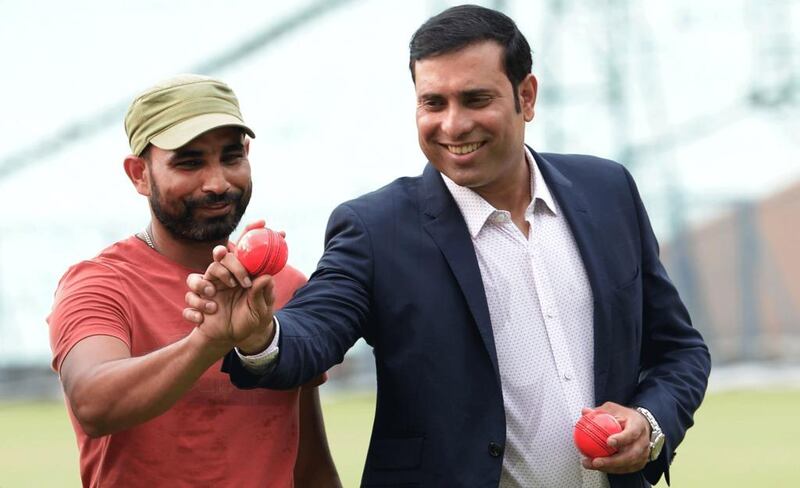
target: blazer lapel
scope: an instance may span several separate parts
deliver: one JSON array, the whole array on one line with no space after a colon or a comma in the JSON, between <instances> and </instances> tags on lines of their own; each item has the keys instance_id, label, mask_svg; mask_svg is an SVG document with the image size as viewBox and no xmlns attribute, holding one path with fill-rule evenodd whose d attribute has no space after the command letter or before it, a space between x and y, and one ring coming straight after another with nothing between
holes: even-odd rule
<instances>
[{"instance_id":1,"label":"blazer lapel","mask_svg":"<svg viewBox=\"0 0 800 488\"><path fill-rule=\"evenodd\" d=\"M500 377L496 352L490 317L479 267L469 231L457 206L437 170L427 163L424 171L422 193L424 214L430 219L422 225L442 252L462 291L491 361L498 381Z\"/></svg>"},{"instance_id":2,"label":"blazer lapel","mask_svg":"<svg viewBox=\"0 0 800 488\"><path fill-rule=\"evenodd\" d=\"M609 314L607 296L609 292L607 274L600 255L605 239L592 216L592 211L585 197L582 189L577 187L554 166L542 156L531 150L537 162L538 167L565 216L579 250L592 289L594 301L593 325L594 329L594 363L595 399L599 405L601 399L605 398L605 391L610 358L613 328L608 318Z\"/></svg>"}]
</instances>

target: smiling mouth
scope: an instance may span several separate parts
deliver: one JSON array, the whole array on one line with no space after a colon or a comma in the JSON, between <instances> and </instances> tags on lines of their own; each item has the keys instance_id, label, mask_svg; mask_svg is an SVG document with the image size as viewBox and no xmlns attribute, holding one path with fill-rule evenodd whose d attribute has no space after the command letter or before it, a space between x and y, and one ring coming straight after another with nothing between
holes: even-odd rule
<instances>
[{"instance_id":1,"label":"smiling mouth","mask_svg":"<svg viewBox=\"0 0 800 488\"><path fill-rule=\"evenodd\" d=\"M232 203L221 203L215 204L202 206L198 207L198 210L206 214L217 215L224 214L230 211L232 207Z\"/></svg>"},{"instance_id":2,"label":"smiling mouth","mask_svg":"<svg viewBox=\"0 0 800 488\"><path fill-rule=\"evenodd\" d=\"M471 153L477 150L484 145L485 142L474 142L476 143L471 143L459 145L453 145L447 144L445 146L450 153L457 155L463 155Z\"/></svg>"}]
</instances>

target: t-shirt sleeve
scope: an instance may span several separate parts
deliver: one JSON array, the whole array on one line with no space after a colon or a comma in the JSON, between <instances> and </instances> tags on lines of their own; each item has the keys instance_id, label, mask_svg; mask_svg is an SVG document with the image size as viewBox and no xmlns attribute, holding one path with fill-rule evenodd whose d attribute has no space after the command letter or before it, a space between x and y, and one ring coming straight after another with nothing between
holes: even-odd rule
<instances>
[{"instance_id":1,"label":"t-shirt sleeve","mask_svg":"<svg viewBox=\"0 0 800 488\"><path fill-rule=\"evenodd\" d=\"M90 336L105 335L118 338L130 347L131 343L130 324L130 315L124 287L117 273L106 265L92 261L84 261L70 268L61 279L55 294L54 304L51 313L47 319L50 336L50 343L53 354L52 367L54 371L59 372L64 358L78 342Z\"/></svg>"}]
</instances>

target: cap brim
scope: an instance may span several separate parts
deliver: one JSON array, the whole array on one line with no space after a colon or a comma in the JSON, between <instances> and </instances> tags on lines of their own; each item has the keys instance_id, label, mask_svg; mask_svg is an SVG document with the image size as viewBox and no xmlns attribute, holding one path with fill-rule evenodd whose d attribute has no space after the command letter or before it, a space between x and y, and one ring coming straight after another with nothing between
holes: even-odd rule
<instances>
[{"instance_id":1,"label":"cap brim","mask_svg":"<svg viewBox=\"0 0 800 488\"><path fill-rule=\"evenodd\" d=\"M255 133L238 118L232 115L217 113L196 116L181 122L165 130L159 134L150 139L150 143L161 149L168 150L172 150L180 148L207 131L221 127L233 126L242 128L251 138L255 138Z\"/></svg>"}]
</instances>

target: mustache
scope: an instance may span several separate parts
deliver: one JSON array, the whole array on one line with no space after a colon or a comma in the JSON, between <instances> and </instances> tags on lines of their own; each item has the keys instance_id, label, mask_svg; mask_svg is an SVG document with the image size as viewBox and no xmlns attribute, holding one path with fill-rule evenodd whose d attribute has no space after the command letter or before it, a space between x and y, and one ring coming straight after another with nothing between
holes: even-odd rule
<instances>
[{"instance_id":1,"label":"mustache","mask_svg":"<svg viewBox=\"0 0 800 488\"><path fill-rule=\"evenodd\" d=\"M242 198L243 192L238 190L228 190L221 194L211 194L201 197L192 198L191 196L184 199L184 204L187 210L190 211L199 207L203 207L211 205L229 203L238 204Z\"/></svg>"}]
</instances>

